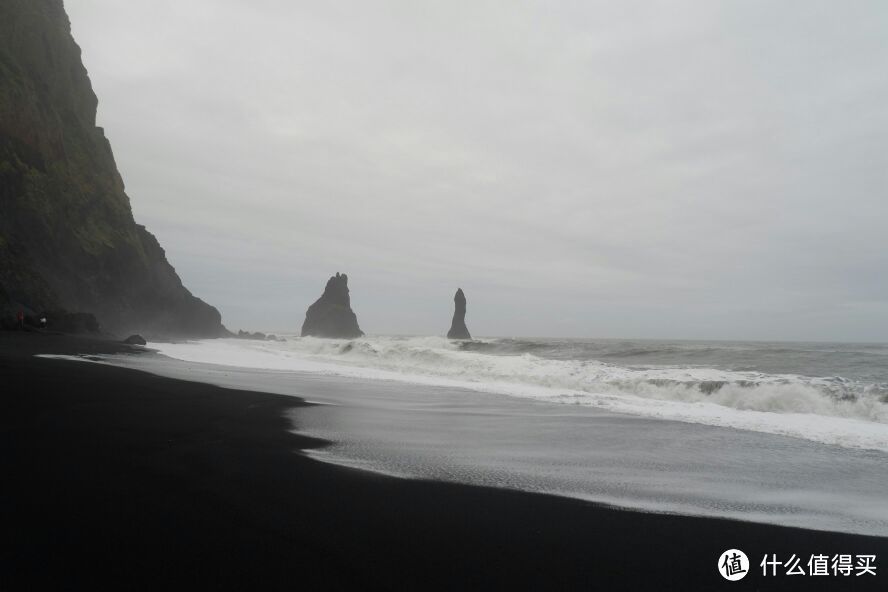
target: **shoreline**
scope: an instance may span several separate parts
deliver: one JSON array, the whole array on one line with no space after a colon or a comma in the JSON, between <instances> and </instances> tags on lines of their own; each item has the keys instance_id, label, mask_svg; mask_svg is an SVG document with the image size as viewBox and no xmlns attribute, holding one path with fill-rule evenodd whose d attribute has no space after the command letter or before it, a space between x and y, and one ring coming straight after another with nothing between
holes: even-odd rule
<instances>
[{"instance_id":1,"label":"shoreline","mask_svg":"<svg viewBox=\"0 0 888 592\"><path fill-rule=\"evenodd\" d=\"M888 539L719 519L636 512L562 497L441 482L394 478L319 462L298 451L323 447L325 442L295 433L284 413L309 405L296 397L234 390L104 365L36 358L34 354L96 354L138 351L128 346L98 339L0 332L0 371L4 383L0 429L4 482L0 512L4 525L0 589L76 587L104 583L141 588L160 586L277 589L308 583L318 588L512 588L705 589L841 589L842 577L762 577L758 563L765 553L784 557L822 553L877 554L878 576L854 578L854 589L884 589L883 563L888 557ZM741 582L726 583L714 569L718 556L727 548L742 548L750 557L752 573Z\"/></svg>"},{"instance_id":2,"label":"shoreline","mask_svg":"<svg viewBox=\"0 0 888 592\"><path fill-rule=\"evenodd\" d=\"M222 356L223 363L169 355L164 344L151 344L156 353L146 356L107 356L106 363L182 380L193 380L225 387L305 397L321 405L297 411L300 433L331 441L331 445L308 453L317 460L391 476L441 481L550 494L636 511L720 518L816 530L878 536L888 535L888 517L883 499L888 483L884 453L753 431L631 415L584 405L565 405L481 389L419 383L409 376L402 380L342 375L323 366L313 371L296 363L296 370L262 368L253 360ZM332 340L334 349L342 349L342 341ZM201 342L198 347L215 348L211 342Z\"/></svg>"},{"instance_id":3,"label":"shoreline","mask_svg":"<svg viewBox=\"0 0 888 592\"><path fill-rule=\"evenodd\" d=\"M646 360L655 367L634 367L631 360L608 358L606 363L579 350L576 358L541 357L531 353L537 349L517 348L533 358L527 361L510 346L467 351L442 337L425 336L416 343L397 337L380 336L353 340L298 339L272 344L223 339L176 343L153 343L159 353L189 364L203 364L264 372L298 372L373 381L386 380L421 388L457 389L543 402L577 405L623 415L791 437L800 440L852 450L888 452L888 427L881 419L888 410L876 391L869 392L860 384L843 393L830 377L833 370L812 376L794 373L800 367L773 368L769 371L735 370L708 363L672 366L676 359Z\"/></svg>"}]
</instances>

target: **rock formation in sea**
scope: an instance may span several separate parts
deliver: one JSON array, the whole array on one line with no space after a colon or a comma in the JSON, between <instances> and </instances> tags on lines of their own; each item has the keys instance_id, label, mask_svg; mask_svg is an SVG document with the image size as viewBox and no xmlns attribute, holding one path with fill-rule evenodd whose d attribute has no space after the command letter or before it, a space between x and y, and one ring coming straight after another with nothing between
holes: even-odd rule
<instances>
[{"instance_id":1,"label":"rock formation in sea","mask_svg":"<svg viewBox=\"0 0 888 592\"><path fill-rule=\"evenodd\" d=\"M0 5L0 325L23 310L40 316L50 310L93 314L103 330L125 335L137 332L150 335L215 336L227 334L218 311L187 291L154 236L134 221L128 196L103 129L96 126L97 102L61 0L1 0Z\"/></svg>"},{"instance_id":2,"label":"rock formation in sea","mask_svg":"<svg viewBox=\"0 0 888 592\"><path fill-rule=\"evenodd\" d=\"M454 297L455 309L450 330L448 332L447 336L449 339L470 340L471 336L465 324L466 306L466 298L460 287Z\"/></svg>"},{"instance_id":3,"label":"rock formation in sea","mask_svg":"<svg viewBox=\"0 0 888 592\"><path fill-rule=\"evenodd\" d=\"M141 335L135 334L125 339L123 343L130 345L139 345L143 346L147 345L147 341Z\"/></svg>"},{"instance_id":4,"label":"rock formation in sea","mask_svg":"<svg viewBox=\"0 0 888 592\"><path fill-rule=\"evenodd\" d=\"M352 338L359 337L364 334L359 327L355 313L351 309L347 275L338 273L327 281L324 294L308 308L302 330L302 336L312 336L334 338Z\"/></svg>"}]
</instances>

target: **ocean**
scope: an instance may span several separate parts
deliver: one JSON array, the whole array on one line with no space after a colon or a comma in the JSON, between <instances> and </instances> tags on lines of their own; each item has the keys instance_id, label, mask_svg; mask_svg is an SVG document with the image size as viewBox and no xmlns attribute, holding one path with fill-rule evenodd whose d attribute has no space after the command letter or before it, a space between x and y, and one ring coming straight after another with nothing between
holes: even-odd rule
<instances>
[{"instance_id":1,"label":"ocean","mask_svg":"<svg viewBox=\"0 0 888 592\"><path fill-rule=\"evenodd\" d=\"M372 336L347 341L286 336L286 341L226 339L150 344L161 356L124 356L109 361L163 374L234 387L296 395L320 404L293 413L294 430L331 441L331 446L308 453L319 460L404 477L445 480L555 494L648 511L724 517L827 530L888 536L888 344L714 342L686 341L496 338L457 342L438 337Z\"/></svg>"}]
</instances>

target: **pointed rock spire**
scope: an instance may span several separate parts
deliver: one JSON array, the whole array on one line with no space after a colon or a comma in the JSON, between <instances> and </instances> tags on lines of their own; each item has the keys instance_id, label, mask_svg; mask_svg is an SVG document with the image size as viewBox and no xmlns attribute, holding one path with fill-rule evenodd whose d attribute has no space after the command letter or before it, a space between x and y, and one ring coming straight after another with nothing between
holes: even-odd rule
<instances>
[{"instance_id":1,"label":"pointed rock spire","mask_svg":"<svg viewBox=\"0 0 888 592\"><path fill-rule=\"evenodd\" d=\"M471 336L465 324L466 306L466 298L460 287L454 297L455 309L451 327L447 335L449 339L471 340Z\"/></svg>"}]
</instances>

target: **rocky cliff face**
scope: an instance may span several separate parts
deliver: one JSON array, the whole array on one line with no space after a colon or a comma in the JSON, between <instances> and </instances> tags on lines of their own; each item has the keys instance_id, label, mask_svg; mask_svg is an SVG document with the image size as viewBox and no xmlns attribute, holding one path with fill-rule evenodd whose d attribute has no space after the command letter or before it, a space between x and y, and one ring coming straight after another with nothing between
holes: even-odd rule
<instances>
[{"instance_id":1,"label":"rocky cliff face","mask_svg":"<svg viewBox=\"0 0 888 592\"><path fill-rule=\"evenodd\" d=\"M217 310L192 295L181 282L154 236L136 223L107 139L96 123L97 101L70 30L70 25L61 0L0 0L0 315L17 307L38 311L61 309L94 313L106 331L199 336L214 336L226 333Z\"/></svg>"},{"instance_id":2,"label":"rocky cliff face","mask_svg":"<svg viewBox=\"0 0 888 592\"><path fill-rule=\"evenodd\" d=\"M365 334L360 330L355 313L351 309L347 275L338 273L329 279L321 297L308 308L302 330L302 336L312 336L334 338L355 338Z\"/></svg>"},{"instance_id":3,"label":"rocky cliff face","mask_svg":"<svg viewBox=\"0 0 888 592\"><path fill-rule=\"evenodd\" d=\"M470 340L471 336L465 324L466 306L466 298L460 287L454 296L455 310L451 327L446 336L450 339Z\"/></svg>"}]
</instances>

